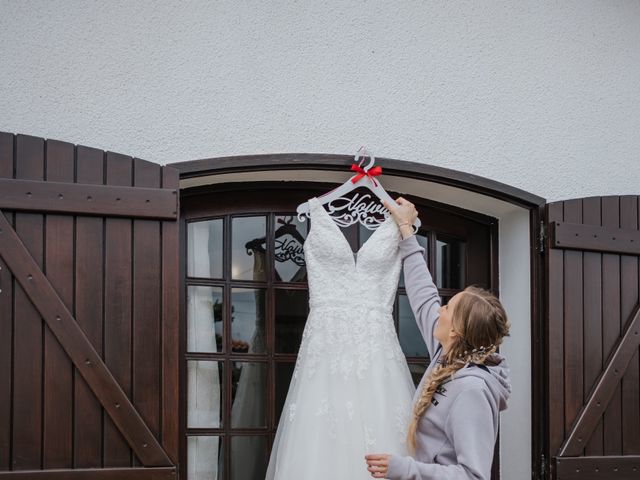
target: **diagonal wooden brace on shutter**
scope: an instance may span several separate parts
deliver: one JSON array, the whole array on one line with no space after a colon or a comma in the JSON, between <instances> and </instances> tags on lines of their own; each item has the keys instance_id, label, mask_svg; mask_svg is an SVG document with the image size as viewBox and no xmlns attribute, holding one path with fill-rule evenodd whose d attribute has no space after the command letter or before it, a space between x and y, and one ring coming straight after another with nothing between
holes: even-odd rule
<instances>
[{"instance_id":1,"label":"diagonal wooden brace on shutter","mask_svg":"<svg viewBox=\"0 0 640 480\"><path fill-rule=\"evenodd\" d=\"M640 305L636 305L620 341L614 349L613 353L595 384L595 387L591 393L584 407L578 415L569 436L560 450L560 457L581 455L598 422L614 394L615 388L622 378L632 358L640 344Z\"/></svg>"},{"instance_id":2,"label":"diagonal wooden brace on shutter","mask_svg":"<svg viewBox=\"0 0 640 480\"><path fill-rule=\"evenodd\" d=\"M640 255L640 231L624 229L559 222L552 222L550 225L550 247L554 248L583 250L600 252L636 255Z\"/></svg>"},{"instance_id":3,"label":"diagonal wooden brace on shutter","mask_svg":"<svg viewBox=\"0 0 640 480\"><path fill-rule=\"evenodd\" d=\"M170 220L177 220L178 195L176 189L77 184L46 181L39 181L0 178L0 209L24 211L36 211L40 213L47 213L51 212L86 215L115 216Z\"/></svg>"},{"instance_id":4,"label":"diagonal wooden brace on shutter","mask_svg":"<svg viewBox=\"0 0 640 480\"><path fill-rule=\"evenodd\" d=\"M172 466L172 462L132 404L61 299L19 238L0 209L0 255L48 326L101 403L144 466L151 467Z\"/></svg>"}]
</instances>

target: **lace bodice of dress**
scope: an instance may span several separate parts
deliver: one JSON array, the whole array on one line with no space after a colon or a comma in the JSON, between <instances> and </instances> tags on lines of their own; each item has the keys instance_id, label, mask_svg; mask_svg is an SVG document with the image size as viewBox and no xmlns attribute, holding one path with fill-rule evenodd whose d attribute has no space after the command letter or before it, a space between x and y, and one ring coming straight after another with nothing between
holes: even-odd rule
<instances>
[{"instance_id":1,"label":"lace bodice of dress","mask_svg":"<svg viewBox=\"0 0 640 480\"><path fill-rule=\"evenodd\" d=\"M391 309L395 298L401 266L398 245L400 238L399 230L391 215L384 221L361 247L355 257L347 240L337 225L326 211L318 199L314 197L310 201L311 228L304 245L304 251L307 268L311 306L343 304L352 308L358 305L364 305Z\"/></svg>"}]
</instances>

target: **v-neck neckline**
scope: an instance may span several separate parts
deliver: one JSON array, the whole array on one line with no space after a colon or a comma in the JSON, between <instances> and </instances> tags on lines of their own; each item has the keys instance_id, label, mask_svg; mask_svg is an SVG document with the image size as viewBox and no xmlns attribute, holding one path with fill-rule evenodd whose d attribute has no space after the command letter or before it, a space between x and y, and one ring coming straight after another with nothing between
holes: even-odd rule
<instances>
[{"instance_id":1,"label":"v-neck neckline","mask_svg":"<svg viewBox=\"0 0 640 480\"><path fill-rule=\"evenodd\" d=\"M357 269L359 258L365 247L383 227L392 220L392 216L388 215L385 219L359 248L354 253L346 237L340 228L325 209L320 201L317 197L313 197L310 201L314 201L318 204L316 206L322 211L325 218L333 227L337 232L338 235L349 252L353 267Z\"/></svg>"}]
</instances>

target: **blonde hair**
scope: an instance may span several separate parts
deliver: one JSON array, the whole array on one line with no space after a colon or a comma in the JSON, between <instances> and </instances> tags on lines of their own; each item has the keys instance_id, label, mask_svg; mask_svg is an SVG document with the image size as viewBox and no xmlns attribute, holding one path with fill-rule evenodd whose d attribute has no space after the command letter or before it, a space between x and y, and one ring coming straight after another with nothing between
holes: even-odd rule
<instances>
[{"instance_id":1,"label":"blonde hair","mask_svg":"<svg viewBox=\"0 0 640 480\"><path fill-rule=\"evenodd\" d=\"M413 416L408 430L407 441L411 451L415 453L416 443L416 433L419 420L429 406L435 393L443 381L449 378L457 371L470 363L484 364L495 351L502 341L503 337L508 335L510 326L505 310L499 300L488 291L471 285L461 292L452 313L452 320L453 328L457 335L455 342L432 370L423 385L421 394L414 407Z\"/></svg>"}]
</instances>

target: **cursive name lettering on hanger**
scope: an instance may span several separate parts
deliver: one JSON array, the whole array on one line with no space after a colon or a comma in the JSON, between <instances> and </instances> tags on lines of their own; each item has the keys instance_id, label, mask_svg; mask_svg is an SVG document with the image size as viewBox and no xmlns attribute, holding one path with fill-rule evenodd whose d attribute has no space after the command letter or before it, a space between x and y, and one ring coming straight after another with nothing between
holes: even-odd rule
<instances>
[{"instance_id":1,"label":"cursive name lettering on hanger","mask_svg":"<svg viewBox=\"0 0 640 480\"><path fill-rule=\"evenodd\" d=\"M339 226L343 227L347 227L356 223L361 223L368 228L373 229L377 228L384 220L388 214L388 210L376 199L370 194L364 194L356 193L352 198L340 197L332 201L327 203L328 213Z\"/></svg>"}]
</instances>

